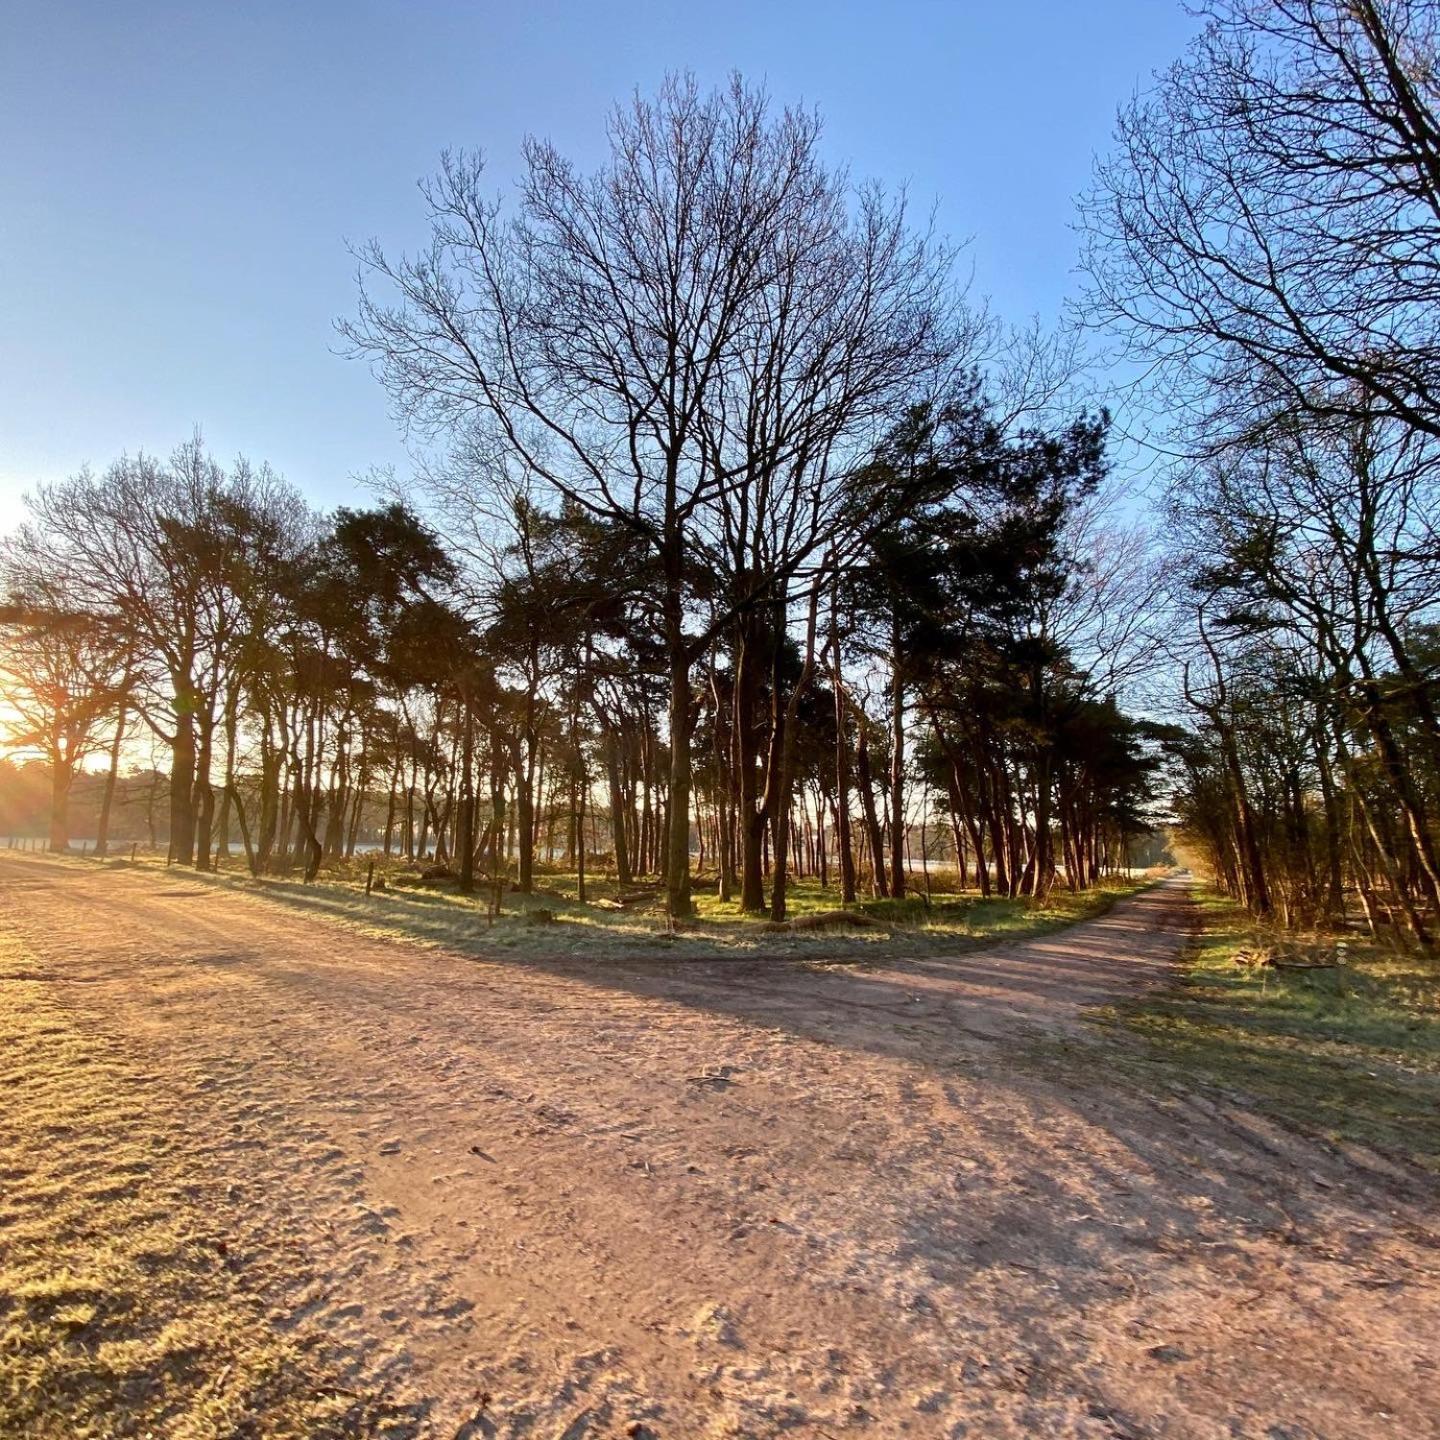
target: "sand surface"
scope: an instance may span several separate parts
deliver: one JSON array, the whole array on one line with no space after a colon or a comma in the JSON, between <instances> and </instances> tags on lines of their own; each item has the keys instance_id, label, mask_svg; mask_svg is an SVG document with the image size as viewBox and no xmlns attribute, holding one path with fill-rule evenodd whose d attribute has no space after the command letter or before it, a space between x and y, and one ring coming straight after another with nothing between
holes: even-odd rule
<instances>
[{"instance_id":1,"label":"sand surface","mask_svg":"<svg viewBox=\"0 0 1440 1440\"><path fill-rule=\"evenodd\" d=\"M306 1331L346 1387L385 1396L390 1437L978 1437L1252 1437L1263 1440L1440 1435L1440 1270L1434 1185L1397 1164L1280 1130L1232 1096L1139 1093L1106 1066L1115 1045L1082 1012L1165 978L1191 921L1184 886L1171 881L1059 935L991 951L820 971L787 963L480 959L388 940L184 876L0 857L0 923L18 934L71 1021L123 1044L171 1146L165 1160L281 1329Z\"/></svg>"}]
</instances>

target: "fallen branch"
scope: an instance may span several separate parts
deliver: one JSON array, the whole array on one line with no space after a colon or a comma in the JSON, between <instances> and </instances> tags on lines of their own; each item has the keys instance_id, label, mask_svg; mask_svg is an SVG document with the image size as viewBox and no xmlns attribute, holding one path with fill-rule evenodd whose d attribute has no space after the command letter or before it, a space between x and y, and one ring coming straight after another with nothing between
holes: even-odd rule
<instances>
[{"instance_id":1,"label":"fallen branch","mask_svg":"<svg viewBox=\"0 0 1440 1440\"><path fill-rule=\"evenodd\" d=\"M839 909L800 915L783 921L766 921L761 928L768 932L789 932L837 927L873 928L881 923L870 916L858 911Z\"/></svg>"}]
</instances>

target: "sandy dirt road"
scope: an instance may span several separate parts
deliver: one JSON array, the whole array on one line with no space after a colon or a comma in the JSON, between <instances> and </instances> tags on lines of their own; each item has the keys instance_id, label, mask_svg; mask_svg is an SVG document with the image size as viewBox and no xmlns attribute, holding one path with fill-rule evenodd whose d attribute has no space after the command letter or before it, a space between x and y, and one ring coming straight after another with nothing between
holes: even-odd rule
<instances>
[{"instance_id":1,"label":"sandy dirt road","mask_svg":"<svg viewBox=\"0 0 1440 1440\"><path fill-rule=\"evenodd\" d=\"M753 962L489 962L386 940L189 878L0 858L0 923L18 934L73 1022L122 1041L175 1143L167 1163L188 1170L199 1223L215 1228L281 1328L310 1330L346 1385L386 1395L391 1436L585 1436L1248 1437L1299 1440L1440 1435L1440 1286L1433 1188L1394 1165L1278 1130L1227 1097L1144 1096L1113 1073L1081 1010L1164 977L1190 920L1183 888L1166 884L1066 933L992 952L825 972Z\"/></svg>"}]
</instances>

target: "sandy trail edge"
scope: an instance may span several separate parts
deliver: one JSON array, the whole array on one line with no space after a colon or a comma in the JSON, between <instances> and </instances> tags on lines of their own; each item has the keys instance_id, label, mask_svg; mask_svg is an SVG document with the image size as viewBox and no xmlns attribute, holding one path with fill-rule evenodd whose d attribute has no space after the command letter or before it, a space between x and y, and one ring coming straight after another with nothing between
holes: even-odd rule
<instances>
[{"instance_id":1,"label":"sandy trail edge","mask_svg":"<svg viewBox=\"0 0 1440 1440\"><path fill-rule=\"evenodd\" d=\"M1435 1435L1440 1292L1429 1181L1285 1132L1223 1099L1140 1096L1106 1078L1105 1044L1087 1037L1079 1012L1164 976L1190 923L1184 890L1162 885L1071 931L999 950L825 974L761 964L486 962L369 937L257 897L140 873L0 858L0 920L21 934L76 1021L122 1038L164 1099L202 1211L273 1303L274 1324L313 1330L355 1387L376 1387L410 1411L386 1433L433 1436L898 1436L1255 1437L1259 1440ZM1060 1038L1074 1063L1030 1064L1032 1042Z\"/></svg>"}]
</instances>

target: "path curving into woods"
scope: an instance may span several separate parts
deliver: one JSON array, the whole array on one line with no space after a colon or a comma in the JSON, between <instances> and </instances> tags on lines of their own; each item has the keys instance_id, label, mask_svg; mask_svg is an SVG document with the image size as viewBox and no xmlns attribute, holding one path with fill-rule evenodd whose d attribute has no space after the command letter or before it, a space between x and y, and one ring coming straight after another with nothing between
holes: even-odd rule
<instances>
[{"instance_id":1,"label":"path curving into woods","mask_svg":"<svg viewBox=\"0 0 1440 1440\"><path fill-rule=\"evenodd\" d=\"M1184 885L1169 881L1069 930L1011 947L861 969L742 962L482 960L387 939L194 878L0 856L0 920L29 958L0 984L43 986L70 1024L120 1045L168 1149L160 1163L194 1195L195 1225L215 1234L278 1328L308 1335L339 1385L386 1397L389 1435L585 1437L1218 1437L1306 1440L1440 1435L1440 1259L1433 1183L1392 1163L1280 1130L1231 1097L1144 1094L1106 1062L1121 1042L1086 1024L1084 1011L1165 979L1192 921Z\"/></svg>"}]
</instances>

